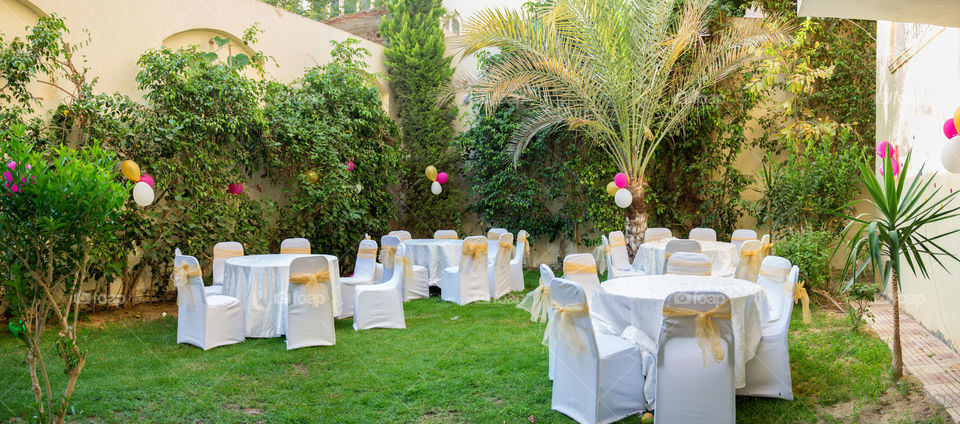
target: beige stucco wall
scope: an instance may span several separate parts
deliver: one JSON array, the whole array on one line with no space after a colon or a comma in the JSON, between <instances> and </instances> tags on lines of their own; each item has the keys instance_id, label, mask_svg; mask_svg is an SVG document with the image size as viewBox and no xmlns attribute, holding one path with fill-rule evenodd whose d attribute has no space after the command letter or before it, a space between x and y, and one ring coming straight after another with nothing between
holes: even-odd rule
<instances>
[{"instance_id":1,"label":"beige stucco wall","mask_svg":"<svg viewBox=\"0 0 960 424\"><path fill-rule=\"evenodd\" d=\"M902 149L912 149L914 159L913 170L919 169L919 161L924 161L926 170L939 172L935 180L940 188L960 190L960 175L946 173L941 164L940 151L948 141L941 132L944 121L951 117L960 103L960 29L916 24L893 23L880 21L877 30L877 117L876 126L878 140L887 140ZM960 348L960 273L960 264L953 262L944 270L931 263L929 280L905 270L902 276L902 305L904 310L952 345L954 349ZM958 229L960 220L956 219L929 226L925 232L932 235ZM908 48L917 52L908 62L895 72L890 72L887 65ZM960 253L960 235L954 235L942 241L943 247L955 253ZM925 47L920 47L938 33Z\"/></svg>"}]
</instances>

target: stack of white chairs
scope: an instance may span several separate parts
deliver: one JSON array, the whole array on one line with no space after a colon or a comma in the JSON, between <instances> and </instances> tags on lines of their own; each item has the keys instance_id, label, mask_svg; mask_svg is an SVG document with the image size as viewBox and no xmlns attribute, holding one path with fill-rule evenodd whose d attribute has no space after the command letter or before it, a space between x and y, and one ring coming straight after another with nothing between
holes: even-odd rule
<instances>
[{"instance_id":1,"label":"stack of white chairs","mask_svg":"<svg viewBox=\"0 0 960 424\"><path fill-rule=\"evenodd\" d=\"M360 286L357 287L354 296L355 309L354 313L353 326L355 330L378 328L393 328L400 329L405 328L405 320L403 308L403 288L402 284L405 274L404 269L396 269L389 280L380 284ZM402 262L405 257L405 245L399 245L396 254L397 260Z\"/></svg>"},{"instance_id":2,"label":"stack of white chairs","mask_svg":"<svg viewBox=\"0 0 960 424\"><path fill-rule=\"evenodd\" d=\"M581 287L585 294L588 301L592 302L595 294L603 291L597 272L595 258L590 254L584 253L582 254L571 254L566 256L563 261L563 278L575 282Z\"/></svg>"},{"instance_id":3,"label":"stack of white chairs","mask_svg":"<svg viewBox=\"0 0 960 424\"><path fill-rule=\"evenodd\" d=\"M434 239L450 239L454 240L459 239L458 233L454 230L437 230L434 234Z\"/></svg>"},{"instance_id":4,"label":"stack of white chairs","mask_svg":"<svg viewBox=\"0 0 960 424\"><path fill-rule=\"evenodd\" d=\"M500 235L497 245L497 250L493 260L488 266L488 276L490 297L494 299L498 299L511 291L510 269L510 262L514 248L513 243L513 235L509 233L505 233Z\"/></svg>"},{"instance_id":5,"label":"stack of white chairs","mask_svg":"<svg viewBox=\"0 0 960 424\"><path fill-rule=\"evenodd\" d=\"M291 262L289 274L286 340L287 350L313 346L326 346L335 344L333 308L333 293L330 264L325 256L315 256L296 258Z\"/></svg>"},{"instance_id":6,"label":"stack of white chairs","mask_svg":"<svg viewBox=\"0 0 960 424\"><path fill-rule=\"evenodd\" d=\"M341 285L342 309L341 314L342 318L353 316L354 307L353 300L356 286L369 285L376 284L376 258L378 247L376 241L370 240L362 240L359 245L354 268L354 274L350 277L345 277L340 279Z\"/></svg>"},{"instance_id":7,"label":"stack of white chairs","mask_svg":"<svg viewBox=\"0 0 960 424\"><path fill-rule=\"evenodd\" d=\"M477 301L486 301L490 299L487 259L487 239L482 236L472 236L465 239L463 243L460 265L456 267L449 267L443 270L441 276L441 297L444 301L448 301L463 305Z\"/></svg>"},{"instance_id":8,"label":"stack of white chairs","mask_svg":"<svg viewBox=\"0 0 960 424\"><path fill-rule=\"evenodd\" d=\"M671 230L667 228L655 227L653 228L649 228L645 231L644 236L643 243L651 242L655 242L673 237Z\"/></svg>"},{"instance_id":9,"label":"stack of white chairs","mask_svg":"<svg viewBox=\"0 0 960 424\"><path fill-rule=\"evenodd\" d=\"M698 253L702 253L702 249L700 243L695 240L686 240L678 239L676 240L670 240L665 247L665 254L663 266L663 271L666 272L667 267L670 257L674 254L681 252Z\"/></svg>"},{"instance_id":10,"label":"stack of white chairs","mask_svg":"<svg viewBox=\"0 0 960 424\"><path fill-rule=\"evenodd\" d=\"M644 379L639 349L632 343L618 336L599 334L594 331L586 294L576 282L561 278L552 280L550 292L554 309L550 337L551 353L556 352L556 362L552 396L552 409L560 412L580 423L609 423L643 411L647 403L643 395ZM592 255L587 255L592 262Z\"/></svg>"},{"instance_id":11,"label":"stack of white chairs","mask_svg":"<svg viewBox=\"0 0 960 424\"><path fill-rule=\"evenodd\" d=\"M625 237L621 231L615 231L610 233L609 239L604 235L601 236L608 279L623 277L638 276L646 275L644 271L635 270L630 264L625 242Z\"/></svg>"},{"instance_id":12,"label":"stack of white chairs","mask_svg":"<svg viewBox=\"0 0 960 424\"><path fill-rule=\"evenodd\" d=\"M783 288L784 295L779 299L781 303L780 308L781 312L777 319L764 326L760 343L755 356L745 364L746 385L742 388L737 390L736 395L776 398L788 400L793 400L788 343L788 331L794 304L793 293L798 282L799 270L798 266L792 266Z\"/></svg>"},{"instance_id":13,"label":"stack of white chairs","mask_svg":"<svg viewBox=\"0 0 960 424\"><path fill-rule=\"evenodd\" d=\"M177 255L174 260L174 268L173 277L177 290L178 317L177 322L177 342L193 345L205 350L220 346L238 343L244 341L244 319L242 307L238 299L221 295L205 295L201 271L197 259L191 256Z\"/></svg>"},{"instance_id":14,"label":"stack of white chairs","mask_svg":"<svg viewBox=\"0 0 960 424\"><path fill-rule=\"evenodd\" d=\"M757 281L762 258L762 243L758 240L749 240L744 242L740 250L740 258L736 269L735 278L751 281Z\"/></svg>"},{"instance_id":15,"label":"stack of white chairs","mask_svg":"<svg viewBox=\"0 0 960 424\"><path fill-rule=\"evenodd\" d=\"M730 302L725 294L718 292L675 292L666 298L663 305L663 317L658 343L655 408L657 423L735 423L734 341L731 320ZM709 326L709 321L713 322L719 332L719 339L711 339L706 331L702 336L705 340L697 341L697 324ZM703 313L706 318L702 321L697 317Z\"/></svg>"},{"instance_id":16,"label":"stack of white chairs","mask_svg":"<svg viewBox=\"0 0 960 424\"><path fill-rule=\"evenodd\" d=\"M403 230L396 230L388 232L388 235L396 236L402 243L402 241L411 240L412 236L410 232Z\"/></svg>"},{"instance_id":17,"label":"stack of white chairs","mask_svg":"<svg viewBox=\"0 0 960 424\"><path fill-rule=\"evenodd\" d=\"M380 262L382 269L380 278L377 283L389 280L395 271L396 264L395 255L401 241L396 235L386 235L381 237Z\"/></svg>"},{"instance_id":18,"label":"stack of white chairs","mask_svg":"<svg viewBox=\"0 0 960 424\"><path fill-rule=\"evenodd\" d=\"M747 229L737 229L732 233L731 238L731 243L737 246L738 249L741 249L743 244L747 241L752 240L756 240L758 239L756 231Z\"/></svg>"},{"instance_id":19,"label":"stack of white chairs","mask_svg":"<svg viewBox=\"0 0 960 424\"><path fill-rule=\"evenodd\" d=\"M280 254L311 254L311 246L308 240L304 238L289 238L281 241Z\"/></svg>"},{"instance_id":20,"label":"stack of white chairs","mask_svg":"<svg viewBox=\"0 0 960 424\"><path fill-rule=\"evenodd\" d=\"M710 228L695 228L690 231L689 235L689 239L693 240L702 241L717 241L717 237L715 229Z\"/></svg>"},{"instance_id":21,"label":"stack of white chairs","mask_svg":"<svg viewBox=\"0 0 960 424\"><path fill-rule=\"evenodd\" d=\"M708 276L712 276L712 263L706 256L700 253L682 252L676 252L667 260L666 274L677 275L685 275Z\"/></svg>"},{"instance_id":22,"label":"stack of white chairs","mask_svg":"<svg viewBox=\"0 0 960 424\"><path fill-rule=\"evenodd\" d=\"M225 268L225 263L227 259L234 257L244 256L244 252L243 245L238 242L221 242L214 245L212 268L212 286L205 287L205 291L207 295L216 294L221 294L223 286L223 279Z\"/></svg>"},{"instance_id":23,"label":"stack of white chairs","mask_svg":"<svg viewBox=\"0 0 960 424\"><path fill-rule=\"evenodd\" d=\"M517 235L516 247L514 255L509 264L510 272L510 291L524 291L523 262L526 256L530 255L529 248L529 243L528 239L529 235L525 230L520 230Z\"/></svg>"}]
</instances>

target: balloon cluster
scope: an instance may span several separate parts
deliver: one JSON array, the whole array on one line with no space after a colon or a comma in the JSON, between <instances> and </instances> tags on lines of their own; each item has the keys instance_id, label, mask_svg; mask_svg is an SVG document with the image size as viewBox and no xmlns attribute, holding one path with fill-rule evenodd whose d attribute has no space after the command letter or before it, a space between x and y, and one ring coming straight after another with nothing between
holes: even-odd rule
<instances>
[{"instance_id":1,"label":"balloon cluster","mask_svg":"<svg viewBox=\"0 0 960 424\"><path fill-rule=\"evenodd\" d=\"M944 123L943 130L944 134L950 141L944 147L941 154L941 158L944 168L951 173L960 173L960 134L960 107L958 107L954 114L954 117L949 119Z\"/></svg>"},{"instance_id":2,"label":"balloon cluster","mask_svg":"<svg viewBox=\"0 0 960 424\"><path fill-rule=\"evenodd\" d=\"M628 208L633 202L633 195L629 190L625 189L629 182L627 175L621 172L616 174L614 180L607 184L606 190L609 195L614 196L615 203L621 208Z\"/></svg>"},{"instance_id":3,"label":"balloon cluster","mask_svg":"<svg viewBox=\"0 0 960 424\"><path fill-rule=\"evenodd\" d=\"M899 154L897 149L888 141L882 141L877 144L876 151L877 156L885 160L888 156L891 157L891 164L894 176L899 175L901 165L899 159ZM881 167L881 175L883 174L883 170Z\"/></svg>"},{"instance_id":4,"label":"balloon cluster","mask_svg":"<svg viewBox=\"0 0 960 424\"><path fill-rule=\"evenodd\" d=\"M14 179L11 173L16 170L17 164L15 161L12 161L7 164L7 167L11 169L4 172L3 176L6 181L4 183L4 187L16 193L22 192L22 190L18 184L14 183ZM26 179L22 177L21 180L21 184L26 184ZM31 165L27 164L25 169L29 170L31 169ZM31 177L31 182L36 178Z\"/></svg>"},{"instance_id":5,"label":"balloon cluster","mask_svg":"<svg viewBox=\"0 0 960 424\"><path fill-rule=\"evenodd\" d=\"M445 172L438 172L435 166L429 165L425 170L425 174L428 179L432 181L431 188L431 192L435 195L441 194L442 190L442 184L449 182L449 175Z\"/></svg>"},{"instance_id":6,"label":"balloon cluster","mask_svg":"<svg viewBox=\"0 0 960 424\"><path fill-rule=\"evenodd\" d=\"M144 207L148 206L153 203L155 198L154 187L154 179L148 174L142 173L138 164L131 160L126 160L121 163L121 172L126 178L135 183L133 190L133 196L134 200L139 206Z\"/></svg>"}]
</instances>

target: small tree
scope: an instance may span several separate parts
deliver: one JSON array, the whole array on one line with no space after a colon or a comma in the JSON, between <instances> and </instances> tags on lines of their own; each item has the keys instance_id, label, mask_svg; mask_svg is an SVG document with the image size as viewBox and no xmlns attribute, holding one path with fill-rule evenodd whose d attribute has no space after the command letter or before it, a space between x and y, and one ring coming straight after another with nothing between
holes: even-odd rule
<instances>
[{"instance_id":1,"label":"small tree","mask_svg":"<svg viewBox=\"0 0 960 424\"><path fill-rule=\"evenodd\" d=\"M77 343L78 334L77 319L80 305L78 293L82 285L89 280L91 268L115 241L118 213L129 191L117 178L115 157L95 145L78 151L66 146L42 152L24 137L24 127L19 125L9 130L0 130L0 149L13 163L7 184L0 188L0 235L3 247L2 283L12 308L14 319L23 327L21 337L27 348L26 359L40 421L63 422L74 387L85 362L85 352ZM56 327L55 344L64 364L67 380L61 397L54 397L41 349L41 341L46 325L52 317Z\"/></svg>"}]
</instances>

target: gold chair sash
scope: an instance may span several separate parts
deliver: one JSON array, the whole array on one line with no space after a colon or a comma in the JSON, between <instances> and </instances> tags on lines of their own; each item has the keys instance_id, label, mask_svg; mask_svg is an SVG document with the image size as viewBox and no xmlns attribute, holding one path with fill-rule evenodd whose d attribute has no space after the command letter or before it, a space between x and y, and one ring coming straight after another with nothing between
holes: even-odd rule
<instances>
[{"instance_id":1,"label":"gold chair sash","mask_svg":"<svg viewBox=\"0 0 960 424\"><path fill-rule=\"evenodd\" d=\"M216 248L215 246L213 254L214 258L228 258L244 256L244 253L242 249L230 248Z\"/></svg>"},{"instance_id":2,"label":"gold chair sash","mask_svg":"<svg viewBox=\"0 0 960 424\"><path fill-rule=\"evenodd\" d=\"M764 256L768 256L772 253L772 249L774 245L773 243L765 243L761 248L762 255Z\"/></svg>"},{"instance_id":3,"label":"gold chair sash","mask_svg":"<svg viewBox=\"0 0 960 424\"><path fill-rule=\"evenodd\" d=\"M597 268L595 263L584 264L580 263L567 261L568 262L564 262L563 267L564 274L597 274Z\"/></svg>"},{"instance_id":4,"label":"gold chair sash","mask_svg":"<svg viewBox=\"0 0 960 424\"><path fill-rule=\"evenodd\" d=\"M512 253L512 251L514 247L512 243L501 241L499 243L498 241L499 249L504 252L503 253L505 257L509 260L510 257Z\"/></svg>"},{"instance_id":5,"label":"gold chair sash","mask_svg":"<svg viewBox=\"0 0 960 424\"><path fill-rule=\"evenodd\" d=\"M801 280L796 286L793 293L794 297L794 304L796 304L799 300L802 304L802 315L804 324L809 324L811 321L811 313L809 307L809 296L804 286L806 284Z\"/></svg>"},{"instance_id":6,"label":"gold chair sash","mask_svg":"<svg viewBox=\"0 0 960 424\"><path fill-rule=\"evenodd\" d=\"M759 276L762 257L762 251L758 248L757 250L745 251L741 251L739 262L740 262L740 266L738 266L736 278L742 279L755 282Z\"/></svg>"},{"instance_id":7,"label":"gold chair sash","mask_svg":"<svg viewBox=\"0 0 960 424\"><path fill-rule=\"evenodd\" d=\"M531 315L531 321L538 322L547 322L548 316L549 286L544 285L543 280L539 279L539 286L526 295L522 301L516 306L529 312Z\"/></svg>"},{"instance_id":8,"label":"gold chair sash","mask_svg":"<svg viewBox=\"0 0 960 424\"><path fill-rule=\"evenodd\" d=\"M485 265L486 263L485 257L487 254L487 244L484 240L480 242L465 242L464 241L461 254L465 256L471 256L475 265L475 269L479 268L482 261Z\"/></svg>"},{"instance_id":9,"label":"gold chair sash","mask_svg":"<svg viewBox=\"0 0 960 424\"><path fill-rule=\"evenodd\" d=\"M677 272L669 272L672 268L677 267L681 268L678 274L685 275L712 276L712 264L708 262L679 259L674 258L674 259L668 261L667 270L667 274L677 274Z\"/></svg>"},{"instance_id":10,"label":"gold chair sash","mask_svg":"<svg viewBox=\"0 0 960 424\"><path fill-rule=\"evenodd\" d=\"M443 233L439 234L435 234L434 239L442 239L457 240L458 236L455 234L446 234Z\"/></svg>"},{"instance_id":11,"label":"gold chair sash","mask_svg":"<svg viewBox=\"0 0 960 424\"><path fill-rule=\"evenodd\" d=\"M413 278L413 264L408 256L402 256L401 259L401 264L404 274L405 278L409 279Z\"/></svg>"},{"instance_id":12,"label":"gold chair sash","mask_svg":"<svg viewBox=\"0 0 960 424\"><path fill-rule=\"evenodd\" d=\"M290 274L289 279L290 283L307 285L309 291L310 303L316 307L331 300L326 294L326 284L330 283L331 275L328 269L315 273L296 273Z\"/></svg>"},{"instance_id":13,"label":"gold chair sash","mask_svg":"<svg viewBox=\"0 0 960 424\"><path fill-rule=\"evenodd\" d=\"M565 341L565 347L573 353L578 353L582 352L584 345L577 331L573 319L588 316L590 311L587 303L580 303L564 305L560 305L551 301L552 306L554 310L554 319L550 321L550 331L558 334L549 336L555 340L561 340Z\"/></svg>"},{"instance_id":14,"label":"gold chair sash","mask_svg":"<svg viewBox=\"0 0 960 424\"><path fill-rule=\"evenodd\" d=\"M524 244L523 254L523 258L521 258L521 263L528 263L531 256L531 245L528 239L528 234L523 234L518 237L517 241L517 245Z\"/></svg>"},{"instance_id":15,"label":"gold chair sash","mask_svg":"<svg viewBox=\"0 0 960 424\"><path fill-rule=\"evenodd\" d=\"M487 233L487 239L493 241L498 240L500 236L500 233L499 233L491 231Z\"/></svg>"},{"instance_id":16,"label":"gold chair sash","mask_svg":"<svg viewBox=\"0 0 960 424\"><path fill-rule=\"evenodd\" d=\"M615 237L611 236L609 240L610 240L610 248L625 247L626 245L625 238L618 235L618 236Z\"/></svg>"},{"instance_id":17,"label":"gold chair sash","mask_svg":"<svg viewBox=\"0 0 960 424\"><path fill-rule=\"evenodd\" d=\"M311 254L311 250L310 247L281 247L280 254Z\"/></svg>"},{"instance_id":18,"label":"gold chair sash","mask_svg":"<svg viewBox=\"0 0 960 424\"><path fill-rule=\"evenodd\" d=\"M790 268L761 268L758 275L766 278L772 281L781 282L785 282L789 276Z\"/></svg>"},{"instance_id":19,"label":"gold chair sash","mask_svg":"<svg viewBox=\"0 0 960 424\"><path fill-rule=\"evenodd\" d=\"M704 367L709 366L708 354L712 355L715 363L719 363L724 359L725 355L721 340L721 334L713 319L723 319L730 320L732 316L730 302L728 299L713 309L706 311L700 311L681 307L671 306L664 306L663 311L663 317L695 317L695 336L703 355L703 361Z\"/></svg>"},{"instance_id":20,"label":"gold chair sash","mask_svg":"<svg viewBox=\"0 0 960 424\"><path fill-rule=\"evenodd\" d=\"M398 246L383 246L380 250L380 260L384 267L389 268L393 268L394 264L394 257Z\"/></svg>"},{"instance_id":21,"label":"gold chair sash","mask_svg":"<svg viewBox=\"0 0 960 424\"><path fill-rule=\"evenodd\" d=\"M370 259L376 258L377 248L374 247L370 248L358 248L357 258Z\"/></svg>"},{"instance_id":22,"label":"gold chair sash","mask_svg":"<svg viewBox=\"0 0 960 424\"><path fill-rule=\"evenodd\" d=\"M758 240L754 237L752 237L748 235L733 235L735 236L731 236L731 241L741 241Z\"/></svg>"},{"instance_id":23,"label":"gold chair sash","mask_svg":"<svg viewBox=\"0 0 960 424\"><path fill-rule=\"evenodd\" d=\"M197 277L198 278L202 278L202 270L199 266L194 266L184 261L179 267L175 266L172 275L174 283L178 291L177 301L179 306L181 298L180 293L184 293L187 298L188 296L191 304L193 295L191 290L189 290L189 278Z\"/></svg>"}]
</instances>

